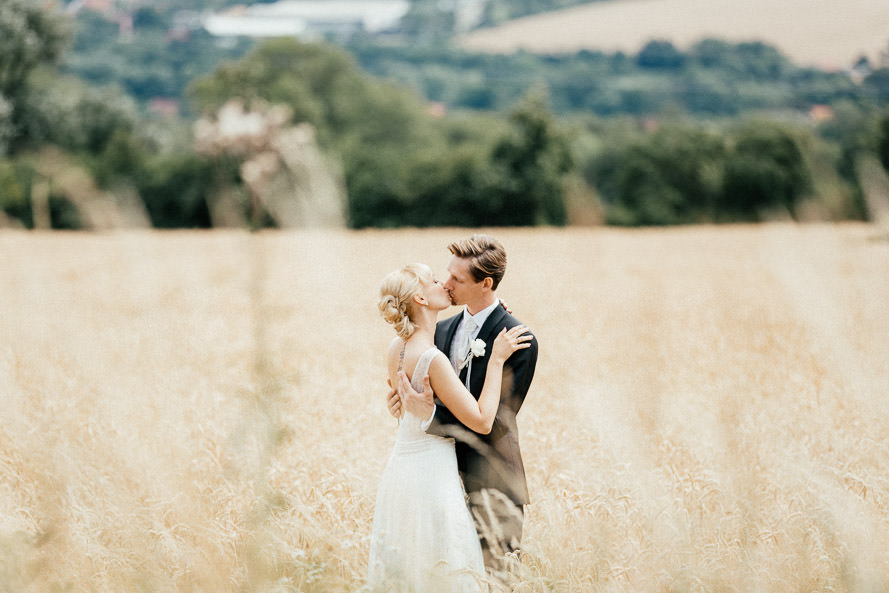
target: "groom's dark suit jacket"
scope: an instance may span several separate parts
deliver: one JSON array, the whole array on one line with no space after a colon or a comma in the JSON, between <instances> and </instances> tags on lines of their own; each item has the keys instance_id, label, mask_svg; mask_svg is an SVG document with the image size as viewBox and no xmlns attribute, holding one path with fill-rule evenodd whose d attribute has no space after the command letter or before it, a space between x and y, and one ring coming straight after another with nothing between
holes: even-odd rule
<instances>
[{"instance_id":1,"label":"groom's dark suit jacket","mask_svg":"<svg viewBox=\"0 0 889 593\"><path fill-rule=\"evenodd\" d=\"M465 427L436 398L437 410L427 433L455 437L457 461L467 493L487 488L499 489L517 505L529 503L528 491L520 449L516 421L516 416L523 403L534 374L538 352L537 340L535 336L529 348L515 351L506 362L504 368L500 403L491 432L487 435L478 434ZM486 343L485 356L472 359L469 390L476 399L481 395L493 342L501 329L513 327L521 323L501 307L497 307L490 315L481 328L477 337ZM448 355L458 326L463 314L461 310L459 314L439 322L435 334L435 346ZM468 366L462 370L460 377L464 384Z\"/></svg>"}]
</instances>

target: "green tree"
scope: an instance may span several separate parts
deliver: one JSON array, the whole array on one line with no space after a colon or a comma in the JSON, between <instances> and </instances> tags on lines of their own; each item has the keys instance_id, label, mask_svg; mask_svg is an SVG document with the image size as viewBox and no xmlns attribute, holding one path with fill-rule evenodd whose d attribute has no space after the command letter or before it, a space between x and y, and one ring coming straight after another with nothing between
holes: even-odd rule
<instances>
[{"instance_id":1,"label":"green tree","mask_svg":"<svg viewBox=\"0 0 889 593\"><path fill-rule=\"evenodd\" d=\"M167 3L153 6L142 6L133 12L134 31L129 35L120 36L119 24L91 10L82 10L73 18L74 38L71 52L66 52L60 63L60 69L99 86L116 84L143 104L156 97L183 99L186 87L193 79L210 72L223 60L241 57L254 43L245 37L229 45L222 46L206 31L175 28L173 8Z\"/></svg>"},{"instance_id":2,"label":"green tree","mask_svg":"<svg viewBox=\"0 0 889 593\"><path fill-rule=\"evenodd\" d=\"M423 155L433 153L442 145L442 138L433 131L431 120L419 98L403 89L366 76L344 50L325 44L310 44L291 39L279 39L262 44L242 60L221 66L211 75L198 80L191 88L191 95L200 110L214 110L233 97L241 97L248 102L259 99L272 104L284 104L290 108L293 122L309 122L316 130L320 146L343 162L349 209L348 222L354 227L403 224L415 197L408 178L412 167Z\"/></svg>"},{"instance_id":3,"label":"green tree","mask_svg":"<svg viewBox=\"0 0 889 593\"><path fill-rule=\"evenodd\" d=\"M409 10L402 20L401 27L403 32L418 42L427 45L442 44L455 33L455 17L453 8L437 0L413 0Z\"/></svg>"},{"instance_id":4,"label":"green tree","mask_svg":"<svg viewBox=\"0 0 889 593\"><path fill-rule=\"evenodd\" d=\"M864 81L864 85L872 90L880 101L884 104L889 102L889 67L886 67L875 70L866 77Z\"/></svg>"},{"instance_id":5,"label":"green tree","mask_svg":"<svg viewBox=\"0 0 889 593\"><path fill-rule=\"evenodd\" d=\"M866 202L859 178L859 162L862 155L873 153L876 148L874 142L874 130L880 128L876 117L870 109L864 108L849 100L836 105L834 117L822 123L818 129L818 133L834 150L835 156L833 165L848 194L847 205L845 215L850 218L862 220L867 217Z\"/></svg>"},{"instance_id":6,"label":"green tree","mask_svg":"<svg viewBox=\"0 0 889 593\"><path fill-rule=\"evenodd\" d=\"M14 111L13 103L6 98L0 95L0 159L8 152L11 142L16 134L16 126L13 119Z\"/></svg>"},{"instance_id":7,"label":"green tree","mask_svg":"<svg viewBox=\"0 0 889 593\"><path fill-rule=\"evenodd\" d=\"M78 208L92 199L99 190L132 186L134 178L139 175L147 152L153 145L143 136L140 116L132 100L114 88L92 88L78 80L47 69L41 69L30 77L19 104L15 151L10 158L26 163L51 148L59 158L44 159L41 167L17 167L18 171L32 171L25 176L24 204L17 196L14 202L18 205L8 214L28 226L42 221L32 221L34 191L44 192L43 186L48 183L52 190L48 197L49 221L54 228L77 228L85 221L78 213ZM65 171L74 171L77 175L71 176Z\"/></svg>"},{"instance_id":8,"label":"green tree","mask_svg":"<svg viewBox=\"0 0 889 593\"><path fill-rule=\"evenodd\" d=\"M0 94L14 100L19 97L28 78L32 71L42 64L50 64L55 62L67 40L67 33L60 18L42 3L33 3L27 0L5 0L0 6Z\"/></svg>"},{"instance_id":9,"label":"green tree","mask_svg":"<svg viewBox=\"0 0 889 593\"><path fill-rule=\"evenodd\" d=\"M0 4L0 154L17 151L22 134L23 111L27 104L28 82L33 72L42 65L55 63L67 40L67 32L61 19L50 9L41 4L35 5L27 0L6 0Z\"/></svg>"},{"instance_id":10,"label":"green tree","mask_svg":"<svg viewBox=\"0 0 889 593\"><path fill-rule=\"evenodd\" d=\"M636 59L639 66L643 68L656 69L677 69L681 67L685 60L685 55L680 52L672 43L666 40L652 40L647 43L639 52Z\"/></svg>"},{"instance_id":11,"label":"green tree","mask_svg":"<svg viewBox=\"0 0 889 593\"><path fill-rule=\"evenodd\" d=\"M617 176L616 182L617 198L615 203L611 204L606 213L606 221L612 224L637 226L642 225L654 225L677 224L682 222L681 213L683 209L684 196L671 186L661 171L649 157L642 146L632 147L624 154L624 162Z\"/></svg>"},{"instance_id":12,"label":"green tree","mask_svg":"<svg viewBox=\"0 0 889 593\"><path fill-rule=\"evenodd\" d=\"M132 15L133 23L133 27L138 30L154 30L164 32L168 27L166 20L156 7L143 6L136 9Z\"/></svg>"},{"instance_id":13,"label":"green tree","mask_svg":"<svg viewBox=\"0 0 889 593\"><path fill-rule=\"evenodd\" d=\"M877 153L881 163L886 170L889 171L889 111L887 110L880 120L878 125L877 140Z\"/></svg>"},{"instance_id":14,"label":"green tree","mask_svg":"<svg viewBox=\"0 0 889 593\"><path fill-rule=\"evenodd\" d=\"M204 112L214 112L232 97L240 97L248 103L255 99L262 99L272 104L285 104L292 109L293 120L311 123L316 128L323 143L329 142L332 137L346 133L352 127L366 122L365 102L375 83L364 77L352 59L344 50L325 44L303 43L295 39L281 38L263 43L241 60L220 65L211 75L200 78L191 85L189 94L197 109Z\"/></svg>"},{"instance_id":15,"label":"green tree","mask_svg":"<svg viewBox=\"0 0 889 593\"><path fill-rule=\"evenodd\" d=\"M208 194L215 183L214 163L194 154L169 153L160 155L148 161L138 179L138 190L144 203L152 224L156 228L209 228L212 224L208 205L213 197Z\"/></svg>"},{"instance_id":16,"label":"green tree","mask_svg":"<svg viewBox=\"0 0 889 593\"><path fill-rule=\"evenodd\" d=\"M735 219L748 219L759 220L771 210L781 209L794 216L798 200L812 187L812 180L802 152L792 132L772 122L757 121L747 124L737 132L726 163L724 186L719 207L721 212Z\"/></svg>"},{"instance_id":17,"label":"green tree","mask_svg":"<svg viewBox=\"0 0 889 593\"><path fill-rule=\"evenodd\" d=\"M30 188L33 171L21 163L0 159L0 212L26 226L31 226Z\"/></svg>"},{"instance_id":18,"label":"green tree","mask_svg":"<svg viewBox=\"0 0 889 593\"><path fill-rule=\"evenodd\" d=\"M544 91L537 89L525 96L509 116L511 131L493 149L491 161L499 175L499 181L492 191L491 199L499 206L488 224L509 225L566 224L564 179L573 164L567 140L560 132L555 121L548 108L548 96Z\"/></svg>"},{"instance_id":19,"label":"green tree","mask_svg":"<svg viewBox=\"0 0 889 593\"><path fill-rule=\"evenodd\" d=\"M23 97L20 120L22 147L34 149L45 143L53 144L72 151L93 154L101 154L115 133L122 132L133 134L138 132L140 117L137 107L131 98L114 87L92 87L73 77L61 76L54 72L46 72L34 77Z\"/></svg>"},{"instance_id":20,"label":"green tree","mask_svg":"<svg viewBox=\"0 0 889 593\"><path fill-rule=\"evenodd\" d=\"M734 115L742 109L744 97L740 93L734 78L723 71L696 67L690 67L678 80L680 84L679 101L688 112L705 115Z\"/></svg>"},{"instance_id":21,"label":"green tree","mask_svg":"<svg viewBox=\"0 0 889 593\"><path fill-rule=\"evenodd\" d=\"M621 225L660 225L713 221L722 188L726 151L723 137L695 126L665 125L654 132L637 139L632 139L623 147L617 147L614 153L606 154L593 169L594 180L606 197L606 221Z\"/></svg>"},{"instance_id":22,"label":"green tree","mask_svg":"<svg viewBox=\"0 0 889 593\"><path fill-rule=\"evenodd\" d=\"M496 178L489 161L489 147L464 143L437 156L431 156L414 164L410 173L409 181L414 192L415 199L409 213L408 224L419 226L495 226L501 223L502 205L495 190Z\"/></svg>"}]
</instances>

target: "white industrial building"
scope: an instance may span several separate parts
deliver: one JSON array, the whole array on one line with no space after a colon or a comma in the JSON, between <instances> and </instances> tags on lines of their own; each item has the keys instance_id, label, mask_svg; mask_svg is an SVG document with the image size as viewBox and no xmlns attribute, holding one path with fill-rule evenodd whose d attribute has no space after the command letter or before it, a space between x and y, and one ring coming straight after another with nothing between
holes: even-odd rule
<instances>
[{"instance_id":1,"label":"white industrial building","mask_svg":"<svg viewBox=\"0 0 889 593\"><path fill-rule=\"evenodd\" d=\"M213 35L223 37L247 36L253 37L297 36L308 37L330 34L348 34L360 31L379 33L395 28L411 6L409 0L283 0L275 3L236 7L223 12L207 16L203 23L204 28Z\"/></svg>"}]
</instances>

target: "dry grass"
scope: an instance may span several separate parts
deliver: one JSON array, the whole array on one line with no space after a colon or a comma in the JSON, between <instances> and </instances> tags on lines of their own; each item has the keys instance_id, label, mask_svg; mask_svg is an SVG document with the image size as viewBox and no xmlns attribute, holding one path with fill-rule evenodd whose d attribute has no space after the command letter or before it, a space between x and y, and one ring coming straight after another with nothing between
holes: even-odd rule
<instances>
[{"instance_id":1,"label":"dry grass","mask_svg":"<svg viewBox=\"0 0 889 593\"><path fill-rule=\"evenodd\" d=\"M510 52L522 48L535 52L560 52L590 49L635 53L652 38L667 39L684 48L705 37L716 37L736 42L762 40L779 48L791 59L801 64L829 68L849 68L862 54L877 62L881 51L889 51L889 4L882 0L782 0L778 2L767 0L613 0L606 2L598 2L515 20L496 27L469 33L461 43L468 49L497 52Z\"/></svg>"},{"instance_id":2,"label":"dry grass","mask_svg":"<svg viewBox=\"0 0 889 593\"><path fill-rule=\"evenodd\" d=\"M443 271L446 243L464 230L378 232L37 234L0 232L0 592L85 591L354 591L362 587L376 484L394 438L395 422L385 414L381 353L391 336L373 308L378 282L386 272L407 261L422 260ZM889 246L864 225L798 226L778 225L631 231L604 229L499 231L512 259L501 293L539 336L542 350L533 390L519 419L533 502L527 511L525 563L517 572L516 591L763 591L882 591L889 588L889 420L884 402L889 388Z\"/></svg>"}]
</instances>

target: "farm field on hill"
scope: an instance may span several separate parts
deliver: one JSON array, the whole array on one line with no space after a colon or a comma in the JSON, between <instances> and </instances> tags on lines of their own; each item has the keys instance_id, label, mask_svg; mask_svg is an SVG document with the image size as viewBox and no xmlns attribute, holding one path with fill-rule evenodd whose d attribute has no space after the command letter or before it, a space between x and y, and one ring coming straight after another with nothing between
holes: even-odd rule
<instances>
[{"instance_id":1,"label":"farm field on hill","mask_svg":"<svg viewBox=\"0 0 889 593\"><path fill-rule=\"evenodd\" d=\"M460 43L466 49L496 52L511 52L524 47L527 51L547 53L570 52L585 49L635 53L650 39L667 39L683 49L703 38L714 37L734 42L760 40L777 47L798 64L833 69L849 68L862 54L876 61L881 51L889 50L889 4L883 0L851 0L844 2L829 0L751 0L743 3L733 0L609 0L518 19L493 28L471 32Z\"/></svg>"},{"instance_id":2,"label":"farm field on hill","mask_svg":"<svg viewBox=\"0 0 889 593\"><path fill-rule=\"evenodd\" d=\"M411 261L426 261L443 276L449 241L469 233L463 229L381 231L32 233L0 231L0 589L19 592L224 591L357 591L363 582L376 486L395 436L396 422L385 412L383 352L393 333L375 311L379 282L387 272ZM865 224L777 225L637 229L497 229L510 257L500 293L540 339L538 370L519 422L532 502L527 512L524 563L515 570L515 591L602 592L725 591L877 591L889 589L889 350L889 244Z\"/></svg>"}]
</instances>

